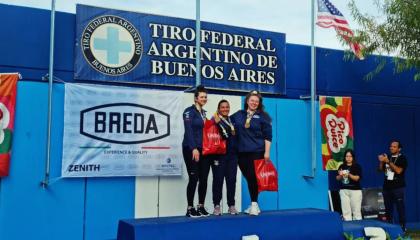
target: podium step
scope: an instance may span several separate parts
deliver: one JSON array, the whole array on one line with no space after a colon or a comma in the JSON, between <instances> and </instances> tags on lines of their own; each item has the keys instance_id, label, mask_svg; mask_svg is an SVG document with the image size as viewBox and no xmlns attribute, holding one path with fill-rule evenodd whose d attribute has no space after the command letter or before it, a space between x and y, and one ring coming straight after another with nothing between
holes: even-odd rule
<instances>
[{"instance_id":1,"label":"podium step","mask_svg":"<svg viewBox=\"0 0 420 240\"><path fill-rule=\"evenodd\" d=\"M212 240L216 239L221 240L241 239L245 236L258 236L259 239L264 240L285 239L289 240L296 239L332 240L343 239L343 233L342 222L338 214L330 211L315 209L295 209L289 210L263 212L258 216L251 216L243 214L235 215L212 216L205 218L170 217L156 218L120 220L118 228L118 240L167 240L180 239L185 240L189 239Z\"/></svg>"}]
</instances>

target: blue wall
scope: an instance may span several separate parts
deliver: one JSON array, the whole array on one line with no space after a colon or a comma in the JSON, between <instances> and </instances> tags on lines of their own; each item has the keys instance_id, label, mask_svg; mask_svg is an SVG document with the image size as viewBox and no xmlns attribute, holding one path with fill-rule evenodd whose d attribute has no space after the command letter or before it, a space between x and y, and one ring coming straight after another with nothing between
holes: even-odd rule
<instances>
[{"instance_id":1,"label":"blue wall","mask_svg":"<svg viewBox=\"0 0 420 240\"><path fill-rule=\"evenodd\" d=\"M312 174L311 166L310 131L311 122L310 111L310 103L301 100L281 99L269 99L265 98L264 104L270 115L273 119L273 141L270 156L278 171L279 177L279 192L262 192L259 196L259 205L262 210L271 210L301 208L306 207L311 208L328 209L328 173L322 170L322 161L318 153L317 169L316 174L314 179L306 179L302 176ZM246 181L242 182L242 205L244 209L250 204L250 199ZM317 146L317 152L320 153L320 137ZM316 121L319 123L319 116Z\"/></svg>"},{"instance_id":2,"label":"blue wall","mask_svg":"<svg viewBox=\"0 0 420 240\"><path fill-rule=\"evenodd\" d=\"M391 140L396 139L400 140L404 146L403 153L407 156L409 165L406 174L407 187L406 194L407 222L420 222L420 210L418 204L420 197L419 187L420 181L417 177L420 166L417 158L420 154L420 149L415 147L419 141L420 117L419 113L420 105L420 81L414 81L413 73L394 74L391 61L387 59L388 63L385 69L371 81L364 80L364 76L376 66L375 58L371 57L362 62L342 62L343 54L339 51L324 49L318 49L318 57L317 76L321 87L319 87L320 94L339 96L351 96L353 101L354 148L356 156L363 169L362 187L382 187L383 179L383 173L377 172L378 164L377 155L384 152L388 152L388 147ZM329 178L330 188L335 189L337 185L335 178L335 172L329 172Z\"/></svg>"},{"instance_id":3,"label":"blue wall","mask_svg":"<svg viewBox=\"0 0 420 240\"><path fill-rule=\"evenodd\" d=\"M0 24L0 31L8 36L0 38L0 72L21 72L24 78L18 85L17 111L13 144L13 156L10 176L0 180L0 235L6 239L23 239L30 235L33 239L108 239L116 237L117 219L134 217L134 178L122 178L60 179L63 120L63 84L55 84L54 91L52 146L51 184L46 190L40 187L44 172L47 124L47 84L40 79L48 72L49 26L49 11L3 5L0 4L0 14L9 24ZM417 203L420 198L420 185L417 176L420 169L417 159L420 153L416 147L420 137L420 82L414 82L412 73L394 75L390 65L372 81L363 81L363 76L375 67L375 58L369 58L362 62L343 62L343 52L329 49L317 49L317 88L319 94L343 96L351 96L353 100L353 115L356 153L365 173L362 183L364 187L381 187L382 175L375 172L377 164L376 154L387 150L389 139L399 138L405 146L404 151L409 159L407 197L408 221L420 221L420 210ZM301 207L327 208L328 176L321 168L319 159L315 179L307 182L301 177L310 173L309 127L310 123L309 103L295 99L310 93L310 47L288 44L286 62L287 95L280 98L271 98L264 101L275 122L275 136L272 153L279 172L279 193L262 193L260 200L263 209L281 209ZM56 17L55 75L67 81L73 81L73 59L75 18L72 14L58 13ZM244 190L244 206L248 196Z\"/></svg>"},{"instance_id":4,"label":"blue wall","mask_svg":"<svg viewBox=\"0 0 420 240\"><path fill-rule=\"evenodd\" d=\"M40 182L44 179L46 152L47 114L47 94L48 84L42 83L21 81L18 85L18 89L15 125L10 176L1 179L0 198L0 231L1 239L26 239L29 235L33 239L107 239L115 238L118 220L122 218L132 218L134 214L134 178L86 178L61 179L61 160L62 148L64 88L62 84L56 84L54 88L54 103L52 135L51 170L51 182L47 188L42 188Z\"/></svg>"}]
</instances>

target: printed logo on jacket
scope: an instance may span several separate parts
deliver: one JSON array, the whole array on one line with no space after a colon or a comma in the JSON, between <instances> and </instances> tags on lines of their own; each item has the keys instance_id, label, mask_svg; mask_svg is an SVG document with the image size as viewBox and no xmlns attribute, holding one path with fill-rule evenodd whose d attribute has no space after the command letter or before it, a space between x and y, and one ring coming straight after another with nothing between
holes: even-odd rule
<instances>
[{"instance_id":1,"label":"printed logo on jacket","mask_svg":"<svg viewBox=\"0 0 420 240\"><path fill-rule=\"evenodd\" d=\"M206 87L227 90L257 90L270 93L285 94L285 34L204 22L201 23L200 42L201 69L197 70L195 65L196 53L195 40L197 35L195 28L195 21L191 20L147 14L107 9L81 5L77 5L77 13L75 67L75 79L99 81L134 82L162 85L183 86L194 86L196 72L201 73L202 82Z\"/></svg>"},{"instance_id":2,"label":"printed logo on jacket","mask_svg":"<svg viewBox=\"0 0 420 240\"><path fill-rule=\"evenodd\" d=\"M180 175L182 166L182 153L179 141L182 137L183 132L182 117L182 92L143 90L117 87L73 84L65 84L65 102L62 177L124 176L141 176Z\"/></svg>"}]
</instances>

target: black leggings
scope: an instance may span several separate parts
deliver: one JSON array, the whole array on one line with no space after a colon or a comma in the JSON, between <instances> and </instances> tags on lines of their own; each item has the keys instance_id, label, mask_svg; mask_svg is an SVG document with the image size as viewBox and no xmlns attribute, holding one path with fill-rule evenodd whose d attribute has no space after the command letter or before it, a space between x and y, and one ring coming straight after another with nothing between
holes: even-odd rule
<instances>
[{"instance_id":1,"label":"black leggings","mask_svg":"<svg viewBox=\"0 0 420 240\"><path fill-rule=\"evenodd\" d=\"M226 182L227 202L228 206L234 206L235 204L236 177L237 173L237 167L238 163L237 154L232 152L225 155L217 156L212 162L211 169L212 167L213 179L212 191L213 193L213 205L220 205L222 197L223 182L226 178Z\"/></svg>"},{"instance_id":2,"label":"black leggings","mask_svg":"<svg viewBox=\"0 0 420 240\"><path fill-rule=\"evenodd\" d=\"M183 155L186 166L188 173L189 179L187 187L187 198L188 206L194 206L194 197L196 189L197 183L199 183L198 186L199 204L204 204L207 190L207 181L210 168L211 162L209 158L201 155L201 150L199 150L200 154L199 163L192 159L192 150L187 148L183 148Z\"/></svg>"},{"instance_id":3,"label":"black leggings","mask_svg":"<svg viewBox=\"0 0 420 240\"><path fill-rule=\"evenodd\" d=\"M247 181L249 193L250 193L250 197L252 202L257 202L258 200L258 187L257 180L255 172L254 161L255 160L264 158L264 153L262 152L241 152L243 153L239 153L238 160L238 164L241 171L243 175Z\"/></svg>"}]
</instances>

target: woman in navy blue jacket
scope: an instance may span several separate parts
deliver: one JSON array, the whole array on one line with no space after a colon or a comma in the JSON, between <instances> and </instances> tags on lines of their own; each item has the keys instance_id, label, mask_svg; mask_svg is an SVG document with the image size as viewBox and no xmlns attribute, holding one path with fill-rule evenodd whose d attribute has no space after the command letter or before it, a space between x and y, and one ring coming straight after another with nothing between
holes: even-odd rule
<instances>
[{"instance_id":1,"label":"woman in navy blue jacket","mask_svg":"<svg viewBox=\"0 0 420 240\"><path fill-rule=\"evenodd\" d=\"M207 102L207 90L202 86L198 86L194 93L194 104L183 111L183 118L185 131L182 145L183 147L183 155L189 178L187 189L187 198L188 204L186 216L189 217L194 217L209 216L209 214L204 207L207 188L207 180L210 168L210 160L206 157L202 156L202 145L204 121L206 120L206 111L202 108ZM194 197L197 185L198 182L198 187L199 203L196 210L194 207Z\"/></svg>"},{"instance_id":2,"label":"woman in navy blue jacket","mask_svg":"<svg viewBox=\"0 0 420 240\"><path fill-rule=\"evenodd\" d=\"M216 157L211 165L213 174L213 190L212 188L213 196L214 210L213 215L221 215L220 203L222 196L222 189L224 180L226 179L227 199L227 203L229 207L228 213L234 215L239 214L235 207L235 198L237 167L238 159L237 161L236 133L234 125L229 116L230 110L230 106L228 100L221 100L218 104L218 110L214 117L215 121L218 125L223 138L226 139L227 150L226 154Z\"/></svg>"},{"instance_id":3,"label":"woman in navy blue jacket","mask_svg":"<svg viewBox=\"0 0 420 240\"><path fill-rule=\"evenodd\" d=\"M254 160L262 159L269 160L270 158L270 150L272 138L272 131L271 118L264 110L262 96L256 91L252 91L246 95L244 110L240 110L232 116L237 132L238 146L238 163L241 171L247 181L251 200L251 205L244 212L253 215L258 215L260 211L258 204L258 188L254 165Z\"/></svg>"}]
</instances>

